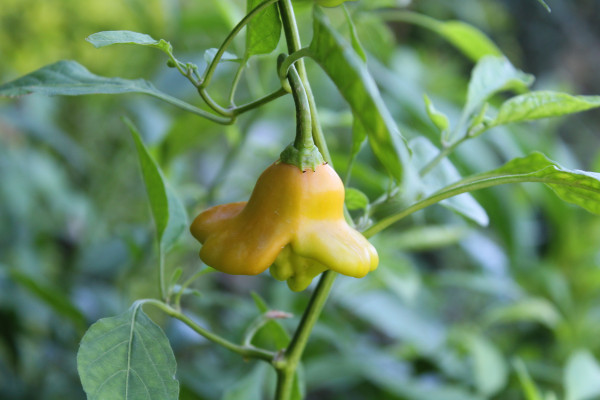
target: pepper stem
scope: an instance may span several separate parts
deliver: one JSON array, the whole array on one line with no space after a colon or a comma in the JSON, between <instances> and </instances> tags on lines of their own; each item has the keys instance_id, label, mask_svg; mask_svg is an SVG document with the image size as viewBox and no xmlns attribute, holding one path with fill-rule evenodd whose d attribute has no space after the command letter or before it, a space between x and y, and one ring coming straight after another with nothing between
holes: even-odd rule
<instances>
[{"instance_id":1,"label":"pepper stem","mask_svg":"<svg viewBox=\"0 0 600 400\"><path fill-rule=\"evenodd\" d=\"M294 142L286 147L280 156L281 162L288 164L294 165L303 171L310 169L314 171L317 166L324 163L323 157L316 146L313 139L312 132L312 121L309 102L305 89L295 67L291 65L288 71L288 79L291 88L296 110L296 134Z\"/></svg>"}]
</instances>

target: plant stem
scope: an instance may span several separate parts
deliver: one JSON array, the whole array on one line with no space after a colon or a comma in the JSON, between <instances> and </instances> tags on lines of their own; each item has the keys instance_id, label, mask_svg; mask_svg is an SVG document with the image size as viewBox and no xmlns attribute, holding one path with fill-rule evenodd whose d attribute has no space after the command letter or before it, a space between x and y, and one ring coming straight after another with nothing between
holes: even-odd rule
<instances>
[{"instance_id":1,"label":"plant stem","mask_svg":"<svg viewBox=\"0 0 600 400\"><path fill-rule=\"evenodd\" d=\"M296 65L299 75L307 94L312 120L312 131L314 140L325 161L332 165L332 161L329 153L321 126L319 121L317 109L313 94L307 76L304 61L300 59L296 61ZM285 34L289 54L295 53L302 49L300 38L291 0L279 0L278 4L279 6L281 19Z\"/></svg>"},{"instance_id":2,"label":"plant stem","mask_svg":"<svg viewBox=\"0 0 600 400\"><path fill-rule=\"evenodd\" d=\"M290 343L283 357L285 357L279 362L274 362L277 373L277 383L275 400L289 400L292 392L293 382L295 374L313 327L318 319L331 289L333 283L337 275L334 271L329 270L324 272L313 294Z\"/></svg>"},{"instance_id":3,"label":"plant stem","mask_svg":"<svg viewBox=\"0 0 600 400\"><path fill-rule=\"evenodd\" d=\"M229 103L231 107L235 107L235 94L242 75L244 69L248 61L248 57L246 55L240 62L240 64L238 68L234 77L230 91L229 98Z\"/></svg>"},{"instance_id":4,"label":"plant stem","mask_svg":"<svg viewBox=\"0 0 600 400\"><path fill-rule=\"evenodd\" d=\"M232 111L233 115L236 116L240 114L260 106L289 93L282 88L279 89L263 97L256 100L240 106L233 108Z\"/></svg>"},{"instance_id":5,"label":"plant stem","mask_svg":"<svg viewBox=\"0 0 600 400\"><path fill-rule=\"evenodd\" d=\"M152 304L160 309L168 315L181 321L196 332L211 341L239 354L240 355L245 358L255 358L264 360L271 363L275 356L274 352L252 346L244 346L236 344L218 335L211 332L197 324L187 316L163 302L155 299L142 299L144 300L139 300L134 304Z\"/></svg>"},{"instance_id":6,"label":"plant stem","mask_svg":"<svg viewBox=\"0 0 600 400\"><path fill-rule=\"evenodd\" d=\"M279 0L265 0L249 12L233 29L225 39L219 48L217 52L206 70L205 70L203 78L199 86L201 88L205 88L210 82L217 66L226 50L240 31L259 13L267 7Z\"/></svg>"}]
</instances>

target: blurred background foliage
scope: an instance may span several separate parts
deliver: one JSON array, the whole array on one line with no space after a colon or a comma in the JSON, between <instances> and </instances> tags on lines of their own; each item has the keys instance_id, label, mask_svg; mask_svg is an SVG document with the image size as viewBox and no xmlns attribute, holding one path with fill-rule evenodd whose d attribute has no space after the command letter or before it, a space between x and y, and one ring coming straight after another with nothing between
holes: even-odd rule
<instances>
[{"instance_id":1,"label":"blurred background foliage","mask_svg":"<svg viewBox=\"0 0 600 400\"><path fill-rule=\"evenodd\" d=\"M559 200L545 186L530 184L489 189L473 194L490 215L489 227L482 229L435 205L373 238L382 258L379 269L360 280L339 276L303 362L308 399L600 399L600 246L600 219ZM209 205L247 198L258 175L293 137L294 124L292 100L286 97L241 117L235 126L219 126L139 95L66 98L34 96L0 100L0 399L84 399L74 363L79 340L91 322L124 311L136 298L157 296L156 253L151 218L133 144L122 117L133 119L192 216ZM600 94L600 3L595 0L550 0L551 15L533 0L363 0L348 7L390 110L407 138L438 135L426 116L422 95L427 92L437 107L456 119L463 103L472 62L431 31L407 23L383 22L380 13L367 10L394 4L441 20L460 19L485 31L517 67L538 77L533 88L560 90L575 94ZM193 88L166 66L164 57L149 49L116 46L98 51L82 39L95 31L128 29L170 40L178 57L204 66L203 51L218 46L232 26L243 16L245 2L236 0L3 0L0 15L0 83L61 59L76 59L99 75L147 78L169 93L199 103ZM460 147L451 158L463 175L489 170L512 158L539 149L566 167L599 171L600 112L594 111L569 117L495 129ZM167 332L177 357L182 399L257 399L273 379L258 361L250 363L200 338L181 324L151 313ZM237 341L258 313L250 292L258 292L272 308L293 312L295 317L283 323L291 332L308 300L308 293L295 294L269 276L235 277L214 272L195 282L196 294L185 298L185 307L200 323ZM351 114L328 78L309 61L309 73L337 171L344 177L351 143ZM350 184L375 200L387 187L388 178L365 146L354 166ZM277 86L273 56L252 60L238 97L240 103L269 92ZM167 258L170 271L182 266L186 278L201 268L196 244L187 236ZM222 63L211 92L218 100L224 100L236 63ZM310 7L299 5L297 10L305 45L311 36ZM344 33L344 17L339 9L328 12ZM236 50L243 52L243 39Z\"/></svg>"}]
</instances>

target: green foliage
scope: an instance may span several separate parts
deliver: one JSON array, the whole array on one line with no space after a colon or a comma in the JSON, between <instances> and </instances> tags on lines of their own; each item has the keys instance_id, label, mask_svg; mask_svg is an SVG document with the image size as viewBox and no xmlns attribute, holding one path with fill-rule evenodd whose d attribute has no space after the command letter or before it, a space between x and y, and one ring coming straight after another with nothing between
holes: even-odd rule
<instances>
[{"instance_id":1,"label":"green foliage","mask_svg":"<svg viewBox=\"0 0 600 400\"><path fill-rule=\"evenodd\" d=\"M361 280L340 277L308 343L292 387L292 398L365 399L467 399L585 400L599 397L598 249L600 214L600 176L597 171L598 96L566 93L600 93L595 65L573 43L586 43L586 26L597 24L582 2L553 20L534 2L519 4L518 20L512 3L498 0L451 2L425 0L409 5L389 0L360 0L336 9L319 9L299 2L295 11L306 58L306 70L335 169L345 178L347 214L379 250L380 267ZM312 292L293 294L266 274L256 277L232 277L198 268L197 247L184 232L188 215L219 203L246 200L258 175L294 137L293 109L284 89L276 72L276 54L285 52L278 5L272 4L239 29L225 51L219 46L248 10L265 2L236 0L196 2L127 2L22 2L7 0L0 11L0 36L4 62L0 69L0 94L5 96L140 93L151 96L89 96L81 99L31 96L2 100L0 110L0 399L126 398L237 399L272 399L276 377L268 364L235 353L265 348L264 359L288 346ZM163 297L172 303L166 315L153 309L149 319L137 303L126 314L121 312L136 299L157 296L156 269L160 269ZM189 323L228 339L230 352L197 337ZM212 63L211 99L201 85ZM178 312L190 317L186 325L166 318ZM141 46L158 48L170 68ZM157 389L137 396L141 381ZM566 27L578 27L584 36L562 34ZM75 357L85 326L93 322L81 344L76 367ZM121 116L127 115L137 155ZM250 107L236 106L233 98L245 100ZM187 61L178 61L170 42Z\"/></svg>"},{"instance_id":2,"label":"green foliage","mask_svg":"<svg viewBox=\"0 0 600 400\"><path fill-rule=\"evenodd\" d=\"M92 325L82 340L77 356L79 372L83 387L90 399L152 399L171 400L178 399L179 386L175 378L176 362L167 338L161 329L144 314L139 305L135 305L128 311L115 317L104 318Z\"/></svg>"}]
</instances>

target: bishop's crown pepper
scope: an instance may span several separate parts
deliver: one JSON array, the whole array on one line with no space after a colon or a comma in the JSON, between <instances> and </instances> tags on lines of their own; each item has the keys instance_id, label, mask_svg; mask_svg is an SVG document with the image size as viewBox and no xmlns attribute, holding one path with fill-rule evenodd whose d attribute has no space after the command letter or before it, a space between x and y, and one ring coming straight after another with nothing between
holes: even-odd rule
<instances>
[{"instance_id":1,"label":"bishop's crown pepper","mask_svg":"<svg viewBox=\"0 0 600 400\"><path fill-rule=\"evenodd\" d=\"M241 275L257 275L271 267L271 273L276 279L287 280L288 286L296 292L305 289L315 276L328 269L357 278L363 277L378 266L378 256L374 247L357 231L348 225L344 218L344 185L332 167L324 162L312 139L311 124L308 101L296 71L292 66L288 75L293 92L298 117L296 141L281 153L281 159L267 168L259 178L248 202L240 202L214 206L197 216L190 227L192 235L202 243L200 258L208 265L225 273Z\"/></svg>"}]
</instances>

